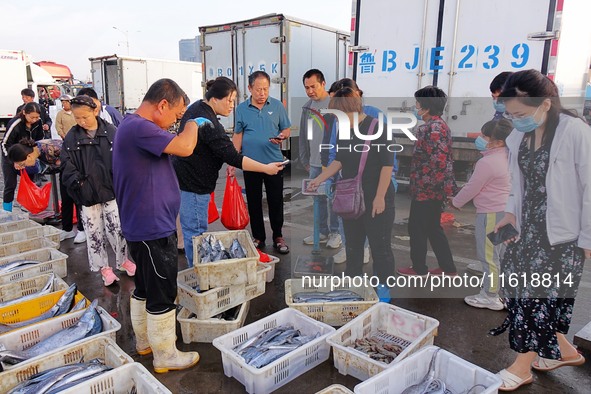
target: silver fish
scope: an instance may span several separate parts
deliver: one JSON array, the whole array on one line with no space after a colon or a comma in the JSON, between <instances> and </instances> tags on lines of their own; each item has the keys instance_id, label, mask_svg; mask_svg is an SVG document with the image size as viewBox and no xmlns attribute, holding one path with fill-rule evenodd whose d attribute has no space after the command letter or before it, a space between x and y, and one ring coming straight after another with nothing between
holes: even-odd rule
<instances>
[{"instance_id":1,"label":"silver fish","mask_svg":"<svg viewBox=\"0 0 591 394\"><path fill-rule=\"evenodd\" d=\"M69 312L73 312L85 309L86 308L87 300L84 298L79 301L79 302L75 304Z\"/></svg>"},{"instance_id":2,"label":"silver fish","mask_svg":"<svg viewBox=\"0 0 591 394\"><path fill-rule=\"evenodd\" d=\"M246 253L243 248L238 239L234 239L231 245L230 249L230 253L233 259L234 258L244 258L246 257Z\"/></svg>"},{"instance_id":3,"label":"silver fish","mask_svg":"<svg viewBox=\"0 0 591 394\"><path fill-rule=\"evenodd\" d=\"M26 266L33 265L35 265L41 263L40 261L30 260L17 260L4 265L0 267L0 275L9 273L17 270Z\"/></svg>"},{"instance_id":4,"label":"silver fish","mask_svg":"<svg viewBox=\"0 0 591 394\"><path fill-rule=\"evenodd\" d=\"M50 277L46 284L43 287L43 288L36 292L31 294L3 302L0 302L0 307L4 307L28 300L42 295L48 294L53 291L54 287L55 274L51 273Z\"/></svg>"},{"instance_id":5,"label":"silver fish","mask_svg":"<svg viewBox=\"0 0 591 394\"><path fill-rule=\"evenodd\" d=\"M335 290L337 291L324 292L320 291L314 292L300 292L293 294L292 298L294 303L308 303L331 302L347 302L362 301L365 299L358 294L352 291L346 290Z\"/></svg>"},{"instance_id":6,"label":"silver fish","mask_svg":"<svg viewBox=\"0 0 591 394\"><path fill-rule=\"evenodd\" d=\"M420 382L410 386L405 389L401 394L421 394L430 393L430 391L427 391L433 381L438 380L434 378L435 374L435 361L437 357L438 353L440 349L438 348L433 354L430 362L428 371ZM445 392L445 385L444 383L442 393ZM439 386L434 387L439 390ZM439 392L438 390L434 392Z\"/></svg>"}]
</instances>

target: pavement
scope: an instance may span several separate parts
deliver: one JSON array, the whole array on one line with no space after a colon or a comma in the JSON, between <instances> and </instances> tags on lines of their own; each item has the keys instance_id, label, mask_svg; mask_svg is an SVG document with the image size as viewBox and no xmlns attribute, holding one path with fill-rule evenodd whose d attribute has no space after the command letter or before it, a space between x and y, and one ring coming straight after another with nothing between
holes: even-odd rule
<instances>
[{"instance_id":1,"label":"pavement","mask_svg":"<svg viewBox=\"0 0 591 394\"><path fill-rule=\"evenodd\" d=\"M435 344L489 371L496 372L510 364L516 355L509 348L507 334L496 337L487 336L488 330L501 324L507 313L471 308L464 303L462 297L478 291L463 290L393 289L391 304L437 319L440 323ZM310 255L312 248L302 244L302 239L312 233L312 198L298 194L304 173L295 173L285 178L285 220L284 235L291 249L290 254L283 256L277 265L274 281L267 284L265 294L252 300L246 323L251 323L286 307L285 301L284 280L291 278L291 269L298 256ZM117 334L117 342L121 348L152 372L152 356L139 356L135 350L134 338L129 317L129 297L134 288L133 280L120 273L120 282L107 288L103 286L99 273L91 273L88 267L85 244L77 245L70 239L63 242L60 249L68 255L68 276L64 279L69 283L77 283L81 292L90 299L95 299L121 323L122 327ZM220 352L210 344L199 343L183 344L179 327L177 346L182 350L194 350L200 352L201 360L198 365L187 370L154 375L174 393L244 393L244 387L237 380L224 376ZM521 393L589 393L591 385L591 361L580 367L567 367L548 373L534 373L534 383L517 391ZM456 226L451 222L444 226L460 274L464 273L466 266L476 258L473 236L475 216L475 209L471 206L454 213ZM360 381L352 377L341 375L334 366L332 356L329 360L280 388L276 393L314 393L333 384L341 384L352 390ZM406 222L408 217L410 202L408 195L403 190L396 196L396 220L392 242L397 267L409 265L409 246ZM587 263L579 290L568 337L572 342L574 334L583 328L591 318L591 269ZM222 170L216 192L216 204L221 209L225 179ZM222 231L222 226L218 220L210 226L210 231ZM187 267L184 255L179 255L179 270ZM322 248L322 256L330 256L337 251ZM429 267L437 267L432 253L428 259ZM345 264L335 265L335 274L340 274ZM365 266L366 273L371 274L371 263ZM266 251L274 255L272 248L268 246ZM110 252L111 266L114 260ZM587 359L591 360L591 354L587 353Z\"/></svg>"}]
</instances>

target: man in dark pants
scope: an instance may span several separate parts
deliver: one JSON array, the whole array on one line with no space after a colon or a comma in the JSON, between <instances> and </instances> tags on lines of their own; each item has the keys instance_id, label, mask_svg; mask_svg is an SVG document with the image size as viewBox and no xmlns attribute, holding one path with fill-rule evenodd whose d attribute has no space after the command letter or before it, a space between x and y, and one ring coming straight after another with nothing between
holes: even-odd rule
<instances>
[{"instance_id":1,"label":"man in dark pants","mask_svg":"<svg viewBox=\"0 0 591 394\"><path fill-rule=\"evenodd\" d=\"M188 368L199 362L199 354L195 352L179 352L176 347L176 306L174 302L177 294L178 255L176 229L176 219L180 206L180 189L172 164L170 155L189 156L197 144L197 124L190 121L181 134L177 135L165 131L182 117L188 103L188 97L175 82L169 79L162 79L155 82L148 90L140 106L135 113L127 116L118 128L113 146L113 171L115 192L120 214L122 232L128 244L130 254L136 264L135 289L130 300L130 310L132 325L136 338L136 350L141 356L152 352L154 356L153 364L155 372L160 373Z\"/></svg>"},{"instance_id":2,"label":"man in dark pants","mask_svg":"<svg viewBox=\"0 0 591 394\"><path fill-rule=\"evenodd\" d=\"M411 163L410 185L411 205L408 226L410 241L412 267L400 268L396 271L402 275L442 275L457 275L449 243L440 223L444 204L448 197L456 194L457 189L453 172L452 140L451 131L441 117L447 101L445 93L437 87L428 86L415 92L416 106L416 116L421 118L425 123L418 127ZM427 241L430 242L439 264L439 268L429 270L426 264L427 246Z\"/></svg>"},{"instance_id":3,"label":"man in dark pants","mask_svg":"<svg viewBox=\"0 0 591 394\"><path fill-rule=\"evenodd\" d=\"M281 142L290 136L290 128L291 124L284 106L279 100L269 97L270 79L269 75L263 71L256 71L249 76L249 89L251 97L239 105L235 111L236 123L233 139L236 149L244 155L264 164L283 161L283 157L280 147ZM256 248L264 248L266 238L262 207L262 186L265 185L269 211L269 218L273 234L273 246L278 253L285 254L289 253L289 248L282 235L283 217L283 170L275 175L244 171L244 177L252 235ZM228 167L228 175L233 175L234 168Z\"/></svg>"}]
</instances>

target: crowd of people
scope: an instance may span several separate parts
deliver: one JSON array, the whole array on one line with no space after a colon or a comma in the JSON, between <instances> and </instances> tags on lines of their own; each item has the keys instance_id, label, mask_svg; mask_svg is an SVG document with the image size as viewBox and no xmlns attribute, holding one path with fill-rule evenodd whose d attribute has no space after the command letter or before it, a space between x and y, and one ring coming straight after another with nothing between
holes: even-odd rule
<instances>
[{"instance_id":1,"label":"crowd of people","mask_svg":"<svg viewBox=\"0 0 591 394\"><path fill-rule=\"evenodd\" d=\"M371 140L382 117L378 108L364 105L362 91L351 78L335 81L327 92L323 72L312 68L301 77L309 101L303 106L300 120L299 161L310 176L309 191L315 191L322 183L336 184L336 194L355 196L353 206L345 208L336 196L318 194L320 242L337 251L334 263L346 263L345 275L360 276L371 255L373 274L380 280L376 290L381 301L390 302L391 292L386 279L394 274L411 276L458 275L451 249L440 220L445 207L460 209L472 200L476 208L475 245L480 266L468 267L485 273L481 291L464 299L469 306L494 310L508 309L507 319L490 334L497 335L509 329L509 346L518 354L513 364L499 372L505 392L532 382L531 369L545 371L586 362L566 338L585 259L591 257L591 130L585 122L561 106L557 86L536 70L499 74L490 85L495 112L493 119L483 125L474 147L483 153L465 187L458 188L454 179L451 129L442 117L448 101L445 92L431 85L415 91L415 115L423 122L416 128L410 175L410 212L408 224L411 266L396 268L391 243L395 215L397 155L392 151L371 149L371 143L388 145L385 132ZM291 251L283 235L283 198L284 162L280 144L290 136L291 122L281 101L269 96L270 76L259 70L248 76L249 98L236 107L237 87L233 81L222 76L208 82L204 98L190 105L187 95L170 79L159 80L151 86L137 111L124 117L101 103L93 89L82 89L76 97L61 96L63 108L55 122L61 141L46 139L47 122L44 111L26 88L22 93L24 103L9 126L1 145L4 186L3 209L11 211L19 171L43 172L44 167L60 171L63 217L63 239L75 236L87 244L90 271L100 271L106 287L120 280L108 263L107 242L115 253L115 268L135 278L136 287L129 303L138 354L154 353L155 372L187 368L199 362L199 353L178 351L175 344L175 306L178 259L177 218L180 224L188 265L193 266L193 237L208 230L208 204L224 163L227 177L235 176L236 167L243 171L253 242L258 249L265 249L267 240L263 216L263 184L266 192L273 248L284 255ZM554 282L540 290L529 280L501 288L500 275L546 273L559 280L572 278L568 290ZM349 125L339 125L339 117L328 114L320 121L309 121L324 110L337 110L347 115ZM487 235L504 231L510 224L518 233L495 245ZM228 117L235 110L234 136L230 138L217 117ZM429 242L440 266L429 269L426 259ZM73 232L73 209L78 210L78 232ZM346 181L358 188L358 195L342 187ZM343 127L351 128L350 138L343 138ZM302 243L314 244L314 236L308 236ZM177 134L168 130L180 121ZM351 149L362 144L367 149Z\"/></svg>"}]
</instances>

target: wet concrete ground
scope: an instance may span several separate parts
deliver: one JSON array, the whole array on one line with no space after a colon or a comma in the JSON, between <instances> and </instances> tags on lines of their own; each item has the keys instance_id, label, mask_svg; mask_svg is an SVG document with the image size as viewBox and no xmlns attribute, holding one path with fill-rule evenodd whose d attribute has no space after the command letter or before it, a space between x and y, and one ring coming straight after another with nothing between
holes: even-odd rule
<instances>
[{"instance_id":1,"label":"wet concrete ground","mask_svg":"<svg viewBox=\"0 0 591 394\"><path fill-rule=\"evenodd\" d=\"M435 344L483 368L495 372L509 365L515 356L508 346L507 333L497 337L488 337L487 332L502 322L507 313L475 309L466 305L461 298L446 298L451 294L445 291L431 292L425 289L416 290L392 291L392 304L438 319L440 323L439 334L435 339ZM121 321L122 327L117 334L117 342L121 348L151 371L152 356L139 356L135 350L133 334L129 318L129 297L134 287L133 281L122 273L120 283L107 288L103 287L99 273L91 273L88 269L85 244L75 245L71 239L62 242L61 250L69 255L67 283L77 282L81 292L91 299L99 298L99 304ZM250 323L286 307L284 299L284 281L290 278L292 264L299 255L310 254L311 247L302 245L302 239L312 233L312 198L299 195L287 202L284 234L292 251L278 263L274 281L268 284L264 295L252 300L246 324ZM193 343L186 346L182 341L179 327L177 346L183 350L197 350L201 356L200 364L188 370L155 376L174 393L244 393L244 388L237 380L224 376L220 352L210 344ZM520 390L521 393L591 393L591 361L580 367L566 367L550 373L534 373L534 383ZM281 388L278 393L313 393L333 384L341 384L351 389L360 381L349 376L340 375L334 367L332 358ZM445 227L459 272L463 273L467 264L475 259L476 255L473 238L474 208L470 207L458 213L454 210L456 221L466 225L458 228L450 225ZM407 236L406 222L410 204L408 195L403 192L397 195L393 245L397 266L409 266L409 242L395 236ZM581 284L568 337L572 341L574 334L591 320L591 269L588 262ZM294 174L290 179L286 178L286 193L294 195L299 191L303 174ZM225 179L220 177L216 199L220 209ZM211 231L224 230L219 221L210 226ZM187 267L182 254L179 258L179 270ZM327 256L336 252L323 248L322 253ZM335 273L342 272L343 264L335 266ZM431 254L429 267L437 266ZM364 267L370 273L371 263ZM274 253L268 246L266 252ZM465 290L463 295L471 293Z\"/></svg>"}]
</instances>

